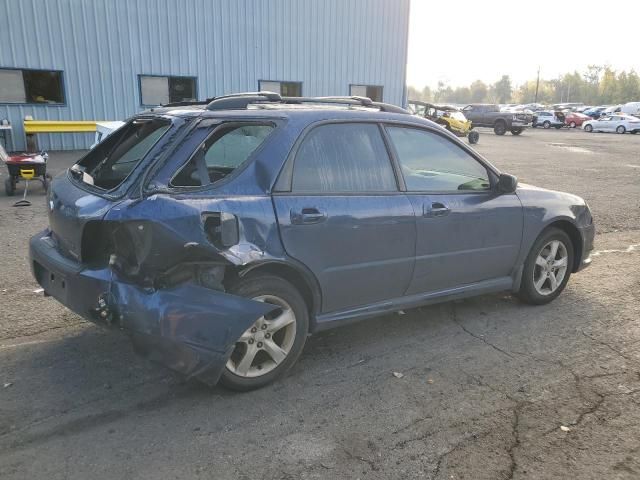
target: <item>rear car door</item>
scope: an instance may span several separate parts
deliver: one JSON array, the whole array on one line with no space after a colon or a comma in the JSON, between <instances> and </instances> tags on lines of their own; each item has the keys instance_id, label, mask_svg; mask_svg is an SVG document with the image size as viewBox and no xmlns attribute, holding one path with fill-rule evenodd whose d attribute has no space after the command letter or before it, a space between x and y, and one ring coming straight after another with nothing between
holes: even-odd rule
<instances>
[{"instance_id":1,"label":"rear car door","mask_svg":"<svg viewBox=\"0 0 640 480\"><path fill-rule=\"evenodd\" d=\"M321 123L305 133L289 159L293 164L290 177L273 197L284 248L289 255L306 265L318 279L322 292L322 312L331 312L371 304L403 295L411 279L414 261L415 239L415 219L411 203L398 187L396 175L383 139L380 126L374 123L343 123Z\"/></svg>"},{"instance_id":2,"label":"rear car door","mask_svg":"<svg viewBox=\"0 0 640 480\"><path fill-rule=\"evenodd\" d=\"M474 155L445 134L429 129L388 125L386 129L400 167L408 196L415 210L417 235L416 260L413 277L407 294L441 291L486 280L505 278L513 273L521 245L523 222L522 206L516 194L499 194L492 186L497 176Z\"/></svg>"}]
</instances>

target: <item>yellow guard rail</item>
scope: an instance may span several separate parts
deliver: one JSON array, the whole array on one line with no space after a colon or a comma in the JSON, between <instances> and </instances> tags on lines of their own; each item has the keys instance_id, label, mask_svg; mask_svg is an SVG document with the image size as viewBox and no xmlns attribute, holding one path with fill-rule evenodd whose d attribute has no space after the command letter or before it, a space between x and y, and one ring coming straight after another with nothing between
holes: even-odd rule
<instances>
[{"instance_id":1,"label":"yellow guard rail","mask_svg":"<svg viewBox=\"0 0 640 480\"><path fill-rule=\"evenodd\" d=\"M29 120L24 120L24 130L25 134L48 133L66 133L89 132L96 132L96 121L51 121Z\"/></svg>"}]
</instances>

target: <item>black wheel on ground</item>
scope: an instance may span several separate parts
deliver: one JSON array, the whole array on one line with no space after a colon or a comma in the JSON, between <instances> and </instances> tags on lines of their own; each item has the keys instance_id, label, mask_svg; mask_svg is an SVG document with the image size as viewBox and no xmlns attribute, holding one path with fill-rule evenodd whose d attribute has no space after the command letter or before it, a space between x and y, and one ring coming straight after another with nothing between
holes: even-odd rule
<instances>
[{"instance_id":1,"label":"black wheel on ground","mask_svg":"<svg viewBox=\"0 0 640 480\"><path fill-rule=\"evenodd\" d=\"M544 121L543 124L542 123L544 129L549 129L551 125L551 123L547 120L548 121Z\"/></svg>"},{"instance_id":2,"label":"black wheel on ground","mask_svg":"<svg viewBox=\"0 0 640 480\"><path fill-rule=\"evenodd\" d=\"M504 135L507 131L505 122L501 120L498 120L494 125L494 133L497 135Z\"/></svg>"},{"instance_id":3,"label":"black wheel on ground","mask_svg":"<svg viewBox=\"0 0 640 480\"><path fill-rule=\"evenodd\" d=\"M576 128L576 123L573 121L571 121L569 126L571 127L569 128Z\"/></svg>"},{"instance_id":4,"label":"black wheel on ground","mask_svg":"<svg viewBox=\"0 0 640 480\"><path fill-rule=\"evenodd\" d=\"M555 125L556 130L557 129L561 129L563 125Z\"/></svg>"},{"instance_id":5,"label":"black wheel on ground","mask_svg":"<svg viewBox=\"0 0 640 480\"><path fill-rule=\"evenodd\" d=\"M621 125L616 128L616 132L619 134L622 134L626 133L626 128L622 125Z\"/></svg>"},{"instance_id":6,"label":"black wheel on ground","mask_svg":"<svg viewBox=\"0 0 640 480\"><path fill-rule=\"evenodd\" d=\"M586 124L588 125L584 126L584 131L588 132L592 132L593 130L593 128L591 124Z\"/></svg>"},{"instance_id":7,"label":"black wheel on ground","mask_svg":"<svg viewBox=\"0 0 640 480\"><path fill-rule=\"evenodd\" d=\"M638 132L638 130L634 130L629 133L633 134L637 134Z\"/></svg>"},{"instance_id":8,"label":"black wheel on ground","mask_svg":"<svg viewBox=\"0 0 640 480\"><path fill-rule=\"evenodd\" d=\"M479 140L479 133L476 131L472 131L474 130L470 131L468 135L468 139L470 144L477 144Z\"/></svg>"},{"instance_id":9,"label":"black wheel on ground","mask_svg":"<svg viewBox=\"0 0 640 480\"><path fill-rule=\"evenodd\" d=\"M12 177L8 177L7 179L6 177L4 184L5 188L5 192L7 196L13 196L15 193L15 189L16 185Z\"/></svg>"},{"instance_id":10,"label":"black wheel on ground","mask_svg":"<svg viewBox=\"0 0 640 480\"><path fill-rule=\"evenodd\" d=\"M265 386L284 374L296 361L303 349L309 329L309 317L307 305L299 291L285 279L269 274L262 274L258 272L242 278L229 288L230 293L243 297L274 304L280 307L273 313L257 319L256 323L246 330L236 342L236 346L223 371L220 382L225 387L239 391L247 391Z\"/></svg>"},{"instance_id":11,"label":"black wheel on ground","mask_svg":"<svg viewBox=\"0 0 640 480\"><path fill-rule=\"evenodd\" d=\"M540 305L548 303L555 299L564 289L570 277L573 264L574 254L573 245L568 235L562 230L551 227L542 232L532 247L525 261L520 288L517 295L523 302L535 305Z\"/></svg>"},{"instance_id":12,"label":"black wheel on ground","mask_svg":"<svg viewBox=\"0 0 640 480\"><path fill-rule=\"evenodd\" d=\"M511 131L512 135L519 135L523 132L523 128L513 128L509 131Z\"/></svg>"}]
</instances>

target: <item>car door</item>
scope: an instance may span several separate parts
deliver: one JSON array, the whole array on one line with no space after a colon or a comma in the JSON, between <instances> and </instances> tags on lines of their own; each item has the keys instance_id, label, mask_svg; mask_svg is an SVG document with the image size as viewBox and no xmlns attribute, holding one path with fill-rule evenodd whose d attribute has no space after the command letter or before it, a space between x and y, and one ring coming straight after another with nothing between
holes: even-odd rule
<instances>
[{"instance_id":1,"label":"car door","mask_svg":"<svg viewBox=\"0 0 640 480\"><path fill-rule=\"evenodd\" d=\"M282 175L290 171L290 179L278 181L278 191L273 196L282 241L287 254L306 265L318 279L322 292L322 312L331 312L371 304L403 295L411 280L415 248L415 220L412 206L408 198L399 190L395 171L383 139L380 125L373 123L342 123L320 123L303 135L293 152Z\"/></svg>"},{"instance_id":2,"label":"car door","mask_svg":"<svg viewBox=\"0 0 640 480\"><path fill-rule=\"evenodd\" d=\"M404 180L407 195L412 203L416 216L417 243L414 273L407 294L442 291L487 280L507 277L513 273L520 249L523 225L523 208L516 194L499 194L492 186L498 177L471 152L445 134L429 129L387 125L386 129Z\"/></svg>"}]
</instances>

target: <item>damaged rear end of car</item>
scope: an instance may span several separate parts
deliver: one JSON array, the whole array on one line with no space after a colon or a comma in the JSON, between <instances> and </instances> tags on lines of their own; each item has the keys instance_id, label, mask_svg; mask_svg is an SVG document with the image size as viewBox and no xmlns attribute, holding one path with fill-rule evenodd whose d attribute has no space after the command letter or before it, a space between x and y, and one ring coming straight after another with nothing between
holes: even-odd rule
<instances>
[{"instance_id":1,"label":"damaged rear end of car","mask_svg":"<svg viewBox=\"0 0 640 480\"><path fill-rule=\"evenodd\" d=\"M47 199L50 227L31 238L30 245L30 264L34 276L45 292L84 318L98 324L124 330L130 337L137 351L187 376L212 384L217 382L241 334L259 319L277 310L279 306L227 293L226 284L239 275L244 265L283 256L278 247L275 218L269 195L260 195L260 184L248 196L227 180L250 167L251 157L277 125L269 121L243 121L225 122L220 119L203 118L197 108L180 111L161 111L137 116L92 150L73 167L53 180ZM216 147L227 165L205 164L203 149L227 135L237 136ZM211 195L212 185L224 185L218 195Z\"/></svg>"}]
</instances>

